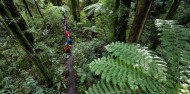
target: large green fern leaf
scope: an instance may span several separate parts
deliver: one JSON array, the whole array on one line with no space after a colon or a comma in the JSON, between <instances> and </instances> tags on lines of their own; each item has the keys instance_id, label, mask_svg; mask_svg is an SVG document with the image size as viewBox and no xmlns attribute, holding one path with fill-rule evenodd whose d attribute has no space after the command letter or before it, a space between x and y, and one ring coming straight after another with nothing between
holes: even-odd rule
<instances>
[{"instance_id":1,"label":"large green fern leaf","mask_svg":"<svg viewBox=\"0 0 190 94\"><path fill-rule=\"evenodd\" d=\"M160 82L165 82L164 78L166 77L165 73L164 72L165 70L158 64L162 64L164 61L158 57L154 55L152 55L150 51L149 51L144 48L134 45L130 45L122 43L116 42L106 46L106 48L111 54L111 56L105 57L100 58L95 60L91 63L89 65L91 71L95 72L96 75L101 75L101 78L107 82L112 82L114 86L118 85L119 87L126 88L128 87L130 90L134 92L138 90L139 89L143 89L141 90L151 94L162 94L165 92L167 85ZM164 79L160 80L157 78L161 78L160 76ZM138 56L134 55L137 54ZM127 55L124 54L128 53L127 54Z\"/></svg>"}]
</instances>

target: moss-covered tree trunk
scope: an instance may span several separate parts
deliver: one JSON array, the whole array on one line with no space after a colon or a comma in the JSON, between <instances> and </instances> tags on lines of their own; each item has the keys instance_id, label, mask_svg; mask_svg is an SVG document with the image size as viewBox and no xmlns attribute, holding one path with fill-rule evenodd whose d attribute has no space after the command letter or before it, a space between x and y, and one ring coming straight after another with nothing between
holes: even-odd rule
<instances>
[{"instance_id":1,"label":"moss-covered tree trunk","mask_svg":"<svg viewBox=\"0 0 190 94\"><path fill-rule=\"evenodd\" d=\"M173 0L172 6L171 6L170 10L169 10L167 15L165 19L168 20L172 20L173 17L181 1L182 0Z\"/></svg>"},{"instance_id":2,"label":"moss-covered tree trunk","mask_svg":"<svg viewBox=\"0 0 190 94\"><path fill-rule=\"evenodd\" d=\"M138 0L136 11L134 20L132 24L132 26L129 34L128 41L128 42L133 43L138 43L138 42L143 31L146 20L147 20L148 14L150 10L151 6L153 2L153 0Z\"/></svg>"},{"instance_id":3,"label":"moss-covered tree trunk","mask_svg":"<svg viewBox=\"0 0 190 94\"><path fill-rule=\"evenodd\" d=\"M26 10L29 14L32 19L33 19L33 15L32 14L26 1L24 0L22 0Z\"/></svg>"},{"instance_id":4,"label":"moss-covered tree trunk","mask_svg":"<svg viewBox=\"0 0 190 94\"><path fill-rule=\"evenodd\" d=\"M117 38L118 32L117 33L118 28L117 30L118 26L118 19L119 13L118 15L119 11L120 0L115 0L114 5L115 5L114 8L115 6L114 13L115 13L114 17L115 19L114 20L114 24L113 22L114 26L114 41L118 41L118 36Z\"/></svg>"},{"instance_id":5,"label":"moss-covered tree trunk","mask_svg":"<svg viewBox=\"0 0 190 94\"><path fill-rule=\"evenodd\" d=\"M76 2L76 7L77 13L78 21L80 21L80 1L78 0Z\"/></svg>"},{"instance_id":6,"label":"moss-covered tree trunk","mask_svg":"<svg viewBox=\"0 0 190 94\"><path fill-rule=\"evenodd\" d=\"M120 0L120 3L119 0L116 0L116 10L118 7L117 3L118 4L119 2L119 15L116 16L118 16L117 19L118 23L117 21L117 27L115 33L115 35L114 35L116 38L115 37L116 41L125 42L126 42L126 32L128 25L128 21L129 15L131 4L131 0Z\"/></svg>"},{"instance_id":7,"label":"moss-covered tree trunk","mask_svg":"<svg viewBox=\"0 0 190 94\"><path fill-rule=\"evenodd\" d=\"M39 6L36 0L34 0L36 6L39 13L43 19L44 19L44 18L41 11L40 10Z\"/></svg>"},{"instance_id":8,"label":"moss-covered tree trunk","mask_svg":"<svg viewBox=\"0 0 190 94\"><path fill-rule=\"evenodd\" d=\"M25 21L21 15L17 8L14 4L13 0L3 0L4 3L7 7L13 17L16 18L17 23L21 30L23 31L27 30L28 27Z\"/></svg>"},{"instance_id":9,"label":"moss-covered tree trunk","mask_svg":"<svg viewBox=\"0 0 190 94\"><path fill-rule=\"evenodd\" d=\"M79 8L79 4L78 0L68 0L69 4L70 2L70 7L74 20L78 22L80 21L80 17L79 19L80 15L79 11L80 13Z\"/></svg>"},{"instance_id":10,"label":"moss-covered tree trunk","mask_svg":"<svg viewBox=\"0 0 190 94\"><path fill-rule=\"evenodd\" d=\"M13 18L14 17L16 19L16 23L17 23L21 31L23 31L25 36L27 39L27 41L28 39L30 43L33 47L34 42L34 38L32 34L32 33L27 32L25 31L29 28L28 27L24 19L21 15L14 3L13 0L3 0L4 3L10 12Z\"/></svg>"},{"instance_id":11,"label":"moss-covered tree trunk","mask_svg":"<svg viewBox=\"0 0 190 94\"><path fill-rule=\"evenodd\" d=\"M15 37L20 44L23 49L27 54L29 58L34 65L38 68L40 73L41 73L48 85L50 85L54 82L53 81L47 70L48 69L44 67L46 66L43 66L41 61L40 60L35 54L33 49L30 43L24 35L23 33L15 21L15 20L11 15L11 14L8 10L6 6L4 5L2 0L0 0L0 13L2 17L2 18L6 19L10 19L8 20L4 20L6 27L8 27L8 30L9 28L11 32Z\"/></svg>"}]
</instances>

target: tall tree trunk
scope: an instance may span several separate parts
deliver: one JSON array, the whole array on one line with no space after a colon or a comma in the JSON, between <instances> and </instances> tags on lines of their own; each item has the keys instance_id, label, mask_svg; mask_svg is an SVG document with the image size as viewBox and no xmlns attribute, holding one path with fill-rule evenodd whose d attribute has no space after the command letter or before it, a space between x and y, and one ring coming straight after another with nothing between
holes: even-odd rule
<instances>
[{"instance_id":1,"label":"tall tree trunk","mask_svg":"<svg viewBox=\"0 0 190 94\"><path fill-rule=\"evenodd\" d=\"M43 19L44 19L44 18L41 12L38 4L36 0L34 0L36 6L39 13Z\"/></svg>"},{"instance_id":2,"label":"tall tree trunk","mask_svg":"<svg viewBox=\"0 0 190 94\"><path fill-rule=\"evenodd\" d=\"M150 11L153 12L149 14L153 17L151 19L155 21L156 18L160 16L159 15L163 14L163 12L164 14L166 10L165 6L169 3L166 3L170 0L161 0L162 2L163 3L155 4L155 2L153 6L152 4L152 6L154 10ZM159 41L160 36L158 36L159 32L159 31L155 29L155 30L152 31L150 37L150 39L148 39L146 44L148 44L148 42L152 43L151 47L149 48L152 50L156 50L157 48L161 43L160 39ZM152 23L152 24L156 24L154 23L156 22Z\"/></svg>"},{"instance_id":3,"label":"tall tree trunk","mask_svg":"<svg viewBox=\"0 0 190 94\"><path fill-rule=\"evenodd\" d=\"M114 1L115 6L113 7L115 7L114 11L115 17L114 15L115 20L114 18L114 24L113 22L114 26L114 41L118 41L119 39L118 38L118 34L117 29L118 31L117 27L118 29L118 22L119 10L120 0L115 0L115 3Z\"/></svg>"},{"instance_id":4,"label":"tall tree trunk","mask_svg":"<svg viewBox=\"0 0 190 94\"><path fill-rule=\"evenodd\" d=\"M10 30L12 34L13 34L20 44L25 52L26 52L29 58L39 70L40 74L41 73L48 85L50 85L54 82L53 81L47 70L47 68L44 68L46 67L42 65L42 63L39 58L35 55L34 56L34 51L30 43L21 31L19 27L16 23L11 15L11 14L7 9L5 5L3 4L2 0L0 0L0 13L2 17L2 18L7 19L11 19L9 20L4 20L4 21L6 25Z\"/></svg>"},{"instance_id":5,"label":"tall tree trunk","mask_svg":"<svg viewBox=\"0 0 190 94\"><path fill-rule=\"evenodd\" d=\"M25 38L26 37L29 41L30 43L33 47L34 42L34 38L32 34L33 33L26 32L26 31L28 28L28 27L24 19L21 15L17 8L14 4L13 0L3 0L4 3L7 7L13 17L15 18L18 25L21 31L24 31Z\"/></svg>"},{"instance_id":6,"label":"tall tree trunk","mask_svg":"<svg viewBox=\"0 0 190 94\"><path fill-rule=\"evenodd\" d=\"M182 0L173 0L172 6L171 7L165 19L168 20L172 20L173 17L181 1Z\"/></svg>"},{"instance_id":7,"label":"tall tree trunk","mask_svg":"<svg viewBox=\"0 0 190 94\"><path fill-rule=\"evenodd\" d=\"M25 7L31 18L33 19L33 16L30 10L26 1L24 0L22 0Z\"/></svg>"},{"instance_id":8,"label":"tall tree trunk","mask_svg":"<svg viewBox=\"0 0 190 94\"><path fill-rule=\"evenodd\" d=\"M128 25L128 20L131 4L131 0L121 0L120 3L119 14L117 20L118 18L117 28L116 33L115 37L116 36L117 41L124 42L126 42L126 32ZM126 12L123 12L124 11Z\"/></svg>"},{"instance_id":9,"label":"tall tree trunk","mask_svg":"<svg viewBox=\"0 0 190 94\"><path fill-rule=\"evenodd\" d=\"M80 16L78 12L80 11L78 9L79 7L78 4L77 4L78 0L69 0L70 3L70 7L74 20L78 22L80 21L79 17ZM78 8L77 8L78 7Z\"/></svg>"},{"instance_id":10,"label":"tall tree trunk","mask_svg":"<svg viewBox=\"0 0 190 94\"><path fill-rule=\"evenodd\" d=\"M143 31L146 20L147 20L148 14L150 10L151 6L153 2L153 0L138 0L138 4L137 5L135 17L129 34L128 42L134 43L138 43L138 42Z\"/></svg>"},{"instance_id":11,"label":"tall tree trunk","mask_svg":"<svg viewBox=\"0 0 190 94\"><path fill-rule=\"evenodd\" d=\"M78 21L80 21L80 1L78 0L76 2L77 6L76 7L77 13Z\"/></svg>"},{"instance_id":12,"label":"tall tree trunk","mask_svg":"<svg viewBox=\"0 0 190 94\"><path fill-rule=\"evenodd\" d=\"M16 18L17 23L22 31L28 30L27 29L28 27L25 21L21 15L17 8L14 4L13 0L3 0L4 3L7 7L13 17Z\"/></svg>"}]
</instances>

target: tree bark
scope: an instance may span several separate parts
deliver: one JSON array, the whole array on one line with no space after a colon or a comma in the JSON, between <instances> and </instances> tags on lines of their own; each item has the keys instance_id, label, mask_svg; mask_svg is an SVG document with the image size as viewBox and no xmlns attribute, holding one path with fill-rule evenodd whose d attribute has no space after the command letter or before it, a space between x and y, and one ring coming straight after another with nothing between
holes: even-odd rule
<instances>
[{"instance_id":1,"label":"tree bark","mask_svg":"<svg viewBox=\"0 0 190 94\"><path fill-rule=\"evenodd\" d=\"M77 13L78 21L80 21L80 1L78 0L76 2L77 6L76 7Z\"/></svg>"},{"instance_id":2,"label":"tree bark","mask_svg":"<svg viewBox=\"0 0 190 94\"><path fill-rule=\"evenodd\" d=\"M181 1L182 0L174 0L170 9L165 19L168 20L172 20L173 17Z\"/></svg>"},{"instance_id":3,"label":"tree bark","mask_svg":"<svg viewBox=\"0 0 190 94\"><path fill-rule=\"evenodd\" d=\"M33 19L33 16L30 10L26 1L24 0L22 0L25 7L29 14L32 19Z\"/></svg>"},{"instance_id":4,"label":"tree bark","mask_svg":"<svg viewBox=\"0 0 190 94\"><path fill-rule=\"evenodd\" d=\"M156 50L158 46L158 45L162 44L161 43L159 39L159 36L156 36L156 37L151 48L149 49L154 50Z\"/></svg>"},{"instance_id":5,"label":"tree bark","mask_svg":"<svg viewBox=\"0 0 190 94\"><path fill-rule=\"evenodd\" d=\"M78 0L69 0L70 4L70 7L74 20L78 22L80 21L79 16L80 16L79 13L80 12L78 8L79 8L78 3L77 4Z\"/></svg>"},{"instance_id":6,"label":"tree bark","mask_svg":"<svg viewBox=\"0 0 190 94\"><path fill-rule=\"evenodd\" d=\"M33 46L34 42L34 38L32 34L33 33L26 32L26 31L28 28L28 27L24 19L21 15L17 8L14 4L13 0L3 0L4 3L10 12L12 16L16 19L16 23L17 23L21 31L24 31L25 38L26 37L29 41L32 46Z\"/></svg>"},{"instance_id":7,"label":"tree bark","mask_svg":"<svg viewBox=\"0 0 190 94\"><path fill-rule=\"evenodd\" d=\"M114 8L115 7L114 11L115 17L113 25L114 23L114 41L118 41L119 39L118 38L118 34L117 29L118 31L117 27L118 29L118 19L119 13L118 15L119 11L120 0L115 0L114 4L115 4Z\"/></svg>"},{"instance_id":8,"label":"tree bark","mask_svg":"<svg viewBox=\"0 0 190 94\"><path fill-rule=\"evenodd\" d=\"M133 43L138 43L138 42L143 31L146 20L147 20L148 14L150 10L151 6L153 2L153 0L138 0L138 4L137 5L135 17L129 34L128 42Z\"/></svg>"},{"instance_id":9,"label":"tree bark","mask_svg":"<svg viewBox=\"0 0 190 94\"><path fill-rule=\"evenodd\" d=\"M14 4L13 0L3 0L4 3L7 7L13 17L16 18L17 23L22 31L28 30L27 29L28 27L25 21L21 15L17 8Z\"/></svg>"},{"instance_id":10,"label":"tree bark","mask_svg":"<svg viewBox=\"0 0 190 94\"><path fill-rule=\"evenodd\" d=\"M43 76L45 80L48 85L52 85L53 81L47 70L47 68L44 68L46 67L42 65L42 63L39 58L35 55L34 56L34 51L31 45L27 39L21 31L19 27L12 17L10 12L8 11L6 7L3 3L2 0L0 0L0 13L2 17L2 18L6 19L10 19L8 20L4 20L4 21L6 25L6 28L7 26L9 30L10 28L10 31L15 37L18 41L23 49L27 54L32 63L39 69L40 74L42 74L42 76Z\"/></svg>"},{"instance_id":11,"label":"tree bark","mask_svg":"<svg viewBox=\"0 0 190 94\"><path fill-rule=\"evenodd\" d=\"M44 19L44 18L41 12L38 4L36 0L34 0L36 6L39 13L43 19Z\"/></svg>"},{"instance_id":12,"label":"tree bark","mask_svg":"<svg viewBox=\"0 0 190 94\"><path fill-rule=\"evenodd\" d=\"M119 14L117 20L118 18L117 27L115 32L116 36L115 34L116 37L116 40L122 42L126 42L126 32L128 25L128 21L129 15L131 4L131 0L121 0L120 3ZM124 6L124 10L120 10L123 9ZM119 1L115 2L118 3L118 2ZM123 12L124 11L126 12Z\"/></svg>"}]
</instances>

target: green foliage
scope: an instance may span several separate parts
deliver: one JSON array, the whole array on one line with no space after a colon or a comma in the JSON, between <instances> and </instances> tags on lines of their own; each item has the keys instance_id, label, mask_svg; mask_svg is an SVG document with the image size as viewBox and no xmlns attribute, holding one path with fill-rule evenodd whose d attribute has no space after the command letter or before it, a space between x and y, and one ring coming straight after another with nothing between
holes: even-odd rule
<instances>
[{"instance_id":1,"label":"green foliage","mask_svg":"<svg viewBox=\"0 0 190 94\"><path fill-rule=\"evenodd\" d=\"M77 48L73 49L73 52L77 54L78 53L85 55L85 59L86 57L88 61L86 62L77 62L80 63L87 63L88 62L89 63L96 58L101 54L102 54L103 50L104 49L98 49L105 45L105 42L103 40L99 39L92 39L94 40L79 43L75 45L77 46L74 46ZM79 55L74 55L77 56Z\"/></svg>"},{"instance_id":2,"label":"green foliage","mask_svg":"<svg viewBox=\"0 0 190 94\"><path fill-rule=\"evenodd\" d=\"M44 20L38 13L36 15L34 10L32 10L32 13L34 13L33 18L31 18L23 11L21 11L22 15L26 21L29 27L28 30L30 32L34 35L35 41L34 49L36 53L37 56L39 56L45 66L47 66L55 83L57 83L53 85L56 87L48 88L44 88L46 87L44 82L42 81L43 79L36 73L37 69L33 66L32 67L32 62L30 62L26 54L21 48L12 36L8 34L6 29L0 30L2 40L2 42L0 38L0 45L4 45L0 47L0 93L22 94L33 93L40 94L45 93L45 94L49 93L53 94L55 93L55 89L62 93L65 88L65 83L63 73L64 75L65 69L65 68L63 64L63 57L64 59L62 44L63 46L63 24L62 19L66 9L67 10L65 6L61 7L57 7L50 5L46 7L41 8L41 10L44 16ZM21 10L23 6L20 2L21 6ZM3 27L2 22L0 26L1 27Z\"/></svg>"},{"instance_id":3,"label":"green foliage","mask_svg":"<svg viewBox=\"0 0 190 94\"><path fill-rule=\"evenodd\" d=\"M30 93L39 94L55 93L55 90L42 87L38 85L38 82L31 77L26 77L26 79L16 79L12 80L14 79L10 77L6 77L2 80L3 86L3 87L0 91L1 94L21 94L25 93L23 94L27 93L26 94ZM28 73L23 71L23 75L26 74Z\"/></svg>"},{"instance_id":4,"label":"green foliage","mask_svg":"<svg viewBox=\"0 0 190 94\"><path fill-rule=\"evenodd\" d=\"M118 43L116 42L106 46L107 51L110 52L111 55L107 57L102 57L104 58L94 60L93 62L89 64L90 70L94 72L95 72L96 75L101 75L101 78L108 83L108 82L112 82L114 85L118 85L121 87L125 88L126 91L128 91L126 87L129 87L131 91L135 92L139 90L139 89L143 92L149 93L152 94L162 94L168 90L166 89L173 91L167 87L171 85L170 83L166 81L166 73L164 73L166 69L164 66L165 66L165 62L160 58L152 53L152 52L147 50L146 48L134 45L127 44L123 43ZM89 93L92 94L94 93L90 93L92 88L85 93L87 94ZM94 86L93 90L94 92L94 88L98 88L98 86ZM114 87L115 86L111 87L114 88Z\"/></svg>"},{"instance_id":5,"label":"green foliage","mask_svg":"<svg viewBox=\"0 0 190 94\"><path fill-rule=\"evenodd\" d=\"M42 17L38 14L34 14L34 18L33 19L29 18L27 18L28 15L24 13L23 14L23 15L28 22L29 20L29 25L33 25L31 27L38 29L43 29L41 30L47 29L51 30L52 33L55 32L63 30L63 26L61 26L63 22L62 23L63 19L62 21L63 17L64 19L63 14L64 14L69 11L67 7L65 6L60 7L54 6L50 4L48 4L47 7L46 7L43 9L41 9L42 13L44 17L45 18L40 18Z\"/></svg>"},{"instance_id":6,"label":"green foliage","mask_svg":"<svg viewBox=\"0 0 190 94\"><path fill-rule=\"evenodd\" d=\"M106 37L108 41L111 41L112 40L114 27L112 26L114 22L114 20L113 20L115 15L114 10L114 0L99 0L97 3L90 5L84 8L84 11L88 13L85 15L89 16L87 15L92 15L93 17L92 21L96 24L92 26L95 27L99 29L98 32L104 36L105 39Z\"/></svg>"},{"instance_id":7,"label":"green foliage","mask_svg":"<svg viewBox=\"0 0 190 94\"><path fill-rule=\"evenodd\" d=\"M0 93L3 94L8 93L15 94L30 93L43 94L39 92L47 93L45 92L50 92L54 93L54 89L48 88L44 88L43 86L39 85L39 81L42 79L38 76L36 72L36 68L32 67L31 64L27 58L26 54L25 53L20 47L19 45L15 45L18 43L12 43L14 42L9 40L7 44L6 42L3 47L4 51L0 51L0 81ZM51 69L55 71L57 70L64 70L63 68L59 68L59 67L54 64ZM58 73L55 72L56 76L54 80L57 81L59 74L63 73L59 71ZM39 78L37 81L36 78ZM55 68L56 70L52 69ZM59 66L61 67L60 64ZM56 66L56 68L54 67Z\"/></svg>"},{"instance_id":8,"label":"green foliage","mask_svg":"<svg viewBox=\"0 0 190 94\"><path fill-rule=\"evenodd\" d=\"M89 11L87 12L87 16L89 16L93 14L94 12L96 17L97 15L102 13L102 12L106 10L102 10L102 3L95 3L97 4L93 4L88 6L84 8L85 11Z\"/></svg>"},{"instance_id":9,"label":"green foliage","mask_svg":"<svg viewBox=\"0 0 190 94\"><path fill-rule=\"evenodd\" d=\"M160 40L162 41L162 49L163 47L162 53L165 57L166 62L167 60L168 72L170 75L167 76L167 80L168 79L172 80L172 83L176 89L177 90L185 94L185 92L182 92L184 87L184 86L189 88L190 86L189 80L190 76L190 57L189 59L190 53L190 45L189 41L190 37L190 29L188 29L184 27L179 25L175 25L170 22L170 24L168 21L164 21L166 22L164 23L159 27L162 31ZM186 93L190 91L186 90Z\"/></svg>"},{"instance_id":10,"label":"green foliage","mask_svg":"<svg viewBox=\"0 0 190 94\"><path fill-rule=\"evenodd\" d=\"M175 18L177 21L178 19L178 22L184 25L187 25L185 24L189 23L190 17L189 19L190 11L190 7L188 6L190 6L188 2L189 1L182 0L180 5L176 13Z\"/></svg>"},{"instance_id":11,"label":"green foliage","mask_svg":"<svg viewBox=\"0 0 190 94\"><path fill-rule=\"evenodd\" d=\"M37 68L33 67L26 54L17 43L14 38L7 31L1 22L2 18L0 16L0 90L0 94L29 94L49 94L62 93L66 91L65 80L65 57L63 51L64 38L63 37L63 14L66 15L69 20L69 28L73 31L72 35L75 44L72 50L74 58L75 66L74 66L77 73L77 93L82 94L86 93L87 94L174 94L178 93L183 94L190 94L190 57L190 48L189 44L190 34L189 35L190 30L182 26L166 24L161 23L160 31L162 31L161 36L162 45L159 48L159 57L153 52L144 47L137 45L118 43L113 43L104 48L105 45L112 40L114 28L113 24L116 14L120 12L119 17L121 17L123 12L124 12L128 9L122 5L119 10L114 10L114 0L92 0L93 4L85 7L81 13L81 22L76 23L69 14L70 10L66 5L60 6L54 6L50 3L46 5L43 0L35 0L37 1L43 16L41 17L36 7L34 0L26 0L32 13L33 17L32 19L25 10L22 0L13 0L17 6L28 25L28 32L32 32L35 38L34 50L36 55L43 61L43 65L47 66L55 83L53 88L44 88L46 87L40 76L36 72ZM182 0L178 10L175 16L179 23L183 23L188 26L189 20L189 0ZM152 44L153 37L157 36L157 26L156 28L152 20L148 20L146 25L145 32L142 37L142 44L148 46ZM130 15L128 19L129 23L128 31L130 30L136 7L136 0L131 1ZM154 6L159 5L161 6L164 0L156 0ZM167 4L166 9L170 7L173 0L166 0ZM87 20L87 16L92 16L92 20ZM156 10L150 12L155 12L159 14L164 11L157 12ZM105 51L105 48L109 52L109 56ZM86 2L86 0L80 0L80 2ZM61 0L67 3L68 0ZM149 17L153 17L151 13Z\"/></svg>"},{"instance_id":12,"label":"green foliage","mask_svg":"<svg viewBox=\"0 0 190 94\"><path fill-rule=\"evenodd\" d=\"M127 93L131 94L132 92L129 88L125 88L118 86L114 84L103 81L99 81L96 85L93 85L93 86L89 88L89 90L84 93L87 94L127 94L125 93L129 94Z\"/></svg>"},{"instance_id":13,"label":"green foliage","mask_svg":"<svg viewBox=\"0 0 190 94\"><path fill-rule=\"evenodd\" d=\"M113 11L114 7L113 9L114 3L114 1L106 0L99 0L97 3L93 4L90 5L84 8L85 11L87 11L87 15L91 15L89 14L95 13L96 17L98 14L102 14Z\"/></svg>"},{"instance_id":14,"label":"green foliage","mask_svg":"<svg viewBox=\"0 0 190 94\"><path fill-rule=\"evenodd\" d=\"M104 41L103 41L99 39L94 39L92 40L88 40L85 42L81 42L81 40L75 44L75 47L74 47L72 52L74 56L75 59L74 64L75 62L75 67L78 77L78 85L77 83L78 89L78 93L82 93L83 94L85 90L87 90L89 86L90 86L97 80L94 76L92 72L90 71L88 66L86 65L88 64L93 60L96 58L100 57L104 52L101 48L100 50L101 47L105 45Z\"/></svg>"},{"instance_id":15,"label":"green foliage","mask_svg":"<svg viewBox=\"0 0 190 94\"><path fill-rule=\"evenodd\" d=\"M160 32L156 26L155 23L155 21L153 20L148 19L146 23L146 25L143 33L140 38L140 43L141 45L145 45L150 48L151 47L153 46L154 42L157 38L158 37L158 33L160 33Z\"/></svg>"}]
</instances>

